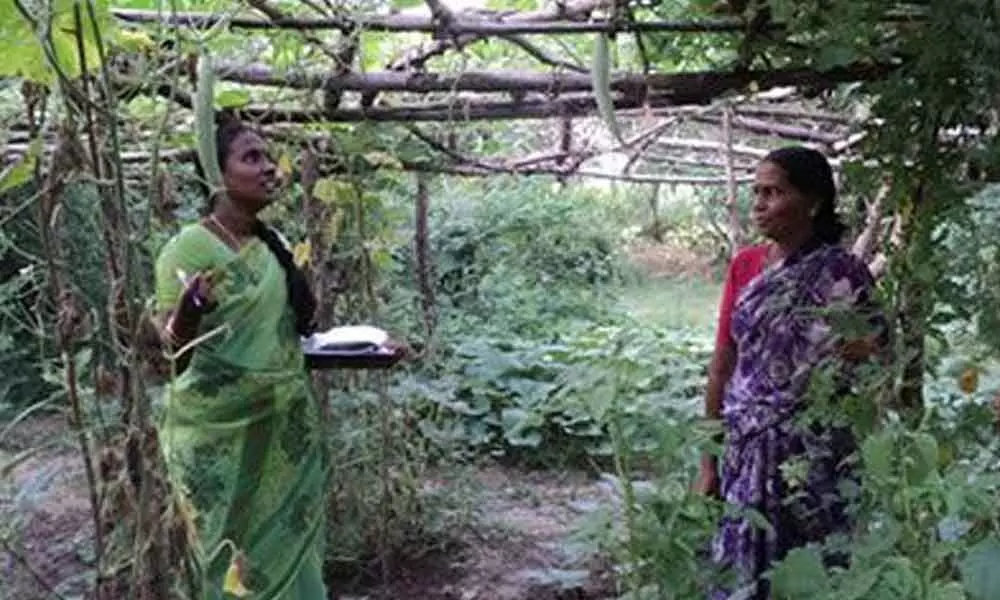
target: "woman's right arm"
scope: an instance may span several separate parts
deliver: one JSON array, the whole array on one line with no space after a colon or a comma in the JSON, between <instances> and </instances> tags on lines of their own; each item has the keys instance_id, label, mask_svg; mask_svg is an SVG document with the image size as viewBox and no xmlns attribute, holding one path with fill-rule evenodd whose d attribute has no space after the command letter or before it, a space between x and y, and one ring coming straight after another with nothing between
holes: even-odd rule
<instances>
[{"instance_id":1,"label":"woman's right arm","mask_svg":"<svg viewBox=\"0 0 1000 600\"><path fill-rule=\"evenodd\" d=\"M716 345L709 368L707 389L705 401L705 416L707 420L717 421L721 419L721 413L722 401L726 386L731 378L736 362L736 352L735 345L731 342ZM703 458L702 464L714 468L716 464L715 456L707 453Z\"/></svg>"},{"instance_id":2,"label":"woman's right arm","mask_svg":"<svg viewBox=\"0 0 1000 600\"><path fill-rule=\"evenodd\" d=\"M725 390L736 364L736 348L731 336L730 324L732 312L738 290L737 274L739 255L729 264L720 304L715 347L708 371L708 380L704 407L705 419L716 422L721 419L722 402ZM718 468L716 456L710 453L705 453L702 458L699 479L696 487L701 493L712 494L716 493L718 486Z\"/></svg>"},{"instance_id":3,"label":"woman's right arm","mask_svg":"<svg viewBox=\"0 0 1000 600\"><path fill-rule=\"evenodd\" d=\"M732 342L724 344L717 344L709 369L707 390L705 401L705 418L711 421L717 421L721 419L721 413L722 401L725 389L734 369L736 361L736 351L735 346ZM706 495L717 496L719 492L719 482L718 461L716 455L706 451L702 456L698 480L695 485L695 491Z\"/></svg>"}]
</instances>

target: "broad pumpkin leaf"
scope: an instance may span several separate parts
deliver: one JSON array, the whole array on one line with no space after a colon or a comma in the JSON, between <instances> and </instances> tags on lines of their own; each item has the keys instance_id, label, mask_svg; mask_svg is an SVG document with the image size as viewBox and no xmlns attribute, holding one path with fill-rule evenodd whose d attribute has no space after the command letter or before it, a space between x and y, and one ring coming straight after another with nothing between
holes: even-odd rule
<instances>
[{"instance_id":1,"label":"broad pumpkin leaf","mask_svg":"<svg viewBox=\"0 0 1000 600\"><path fill-rule=\"evenodd\" d=\"M862 445L862 455L865 469L873 478L884 479L892 473L892 464L894 456L895 437L889 432L882 431L870 436Z\"/></svg>"},{"instance_id":2,"label":"broad pumpkin leaf","mask_svg":"<svg viewBox=\"0 0 1000 600\"><path fill-rule=\"evenodd\" d=\"M829 579L818 551L813 548L798 548L791 551L771 572L769 577L772 583L772 589L776 598L798 599L805 598L827 591L829 586Z\"/></svg>"},{"instance_id":3,"label":"broad pumpkin leaf","mask_svg":"<svg viewBox=\"0 0 1000 600\"><path fill-rule=\"evenodd\" d=\"M867 597L878 581L881 572L880 568L859 568L852 567L850 570L842 574L840 578L841 582L837 589L837 597L843 600L862 600Z\"/></svg>"},{"instance_id":4,"label":"broad pumpkin leaf","mask_svg":"<svg viewBox=\"0 0 1000 600\"><path fill-rule=\"evenodd\" d=\"M911 462L907 475L911 484L917 484L921 483L937 471L939 456L938 442L934 436L924 432L913 434L912 441L912 448L909 458Z\"/></svg>"},{"instance_id":5,"label":"broad pumpkin leaf","mask_svg":"<svg viewBox=\"0 0 1000 600\"><path fill-rule=\"evenodd\" d=\"M984 540L970 549L968 553L959 565L963 584L966 591L974 600L992 600L1000 597L1000 571L997 567L1000 563L1000 540L994 536Z\"/></svg>"},{"instance_id":6,"label":"broad pumpkin leaf","mask_svg":"<svg viewBox=\"0 0 1000 600\"><path fill-rule=\"evenodd\" d=\"M857 60L858 56L856 51L853 47L846 45L827 45L820 48L816 62L816 67L821 70L831 69L847 65Z\"/></svg>"},{"instance_id":7,"label":"broad pumpkin leaf","mask_svg":"<svg viewBox=\"0 0 1000 600\"><path fill-rule=\"evenodd\" d=\"M936 582L929 588L927 596L928 600L965 600L966 596L960 583L954 582L947 582L949 583Z\"/></svg>"}]
</instances>

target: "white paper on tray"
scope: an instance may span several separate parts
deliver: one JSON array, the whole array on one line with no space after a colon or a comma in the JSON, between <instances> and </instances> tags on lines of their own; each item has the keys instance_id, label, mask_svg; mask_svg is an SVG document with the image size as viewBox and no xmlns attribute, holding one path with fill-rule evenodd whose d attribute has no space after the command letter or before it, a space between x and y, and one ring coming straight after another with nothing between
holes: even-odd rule
<instances>
[{"instance_id":1,"label":"white paper on tray","mask_svg":"<svg viewBox=\"0 0 1000 600\"><path fill-rule=\"evenodd\" d=\"M389 339L388 333L376 327L364 325L345 326L333 327L323 332L316 333L305 340L306 346L318 350L334 350L343 349L347 350L376 349L382 347Z\"/></svg>"}]
</instances>

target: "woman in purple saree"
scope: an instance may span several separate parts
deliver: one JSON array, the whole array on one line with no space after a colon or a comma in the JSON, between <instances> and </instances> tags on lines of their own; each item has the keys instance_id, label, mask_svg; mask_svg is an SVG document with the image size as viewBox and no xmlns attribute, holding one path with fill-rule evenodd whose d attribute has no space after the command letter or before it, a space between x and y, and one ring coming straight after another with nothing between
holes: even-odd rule
<instances>
[{"instance_id":1,"label":"woman in purple saree","mask_svg":"<svg viewBox=\"0 0 1000 600\"><path fill-rule=\"evenodd\" d=\"M758 167L754 188L753 222L770 242L760 272L736 292L728 338L718 345L711 370L706 410L709 418L722 419L726 440L720 475L714 458L705 457L698 486L705 492L717 490L732 510L722 521L712 546L713 562L734 572L738 583L730 589L713 589L711 600L766 599L771 595L765 572L792 549L813 542L821 542L833 533L849 533L851 526L842 486L852 475L847 460L856 447L848 429L800 422L813 378L821 368L834 367L842 386L854 362L875 352L883 327L872 300L873 280L866 266L839 245L844 228L835 215L835 188L830 165L820 153L796 146L773 151ZM848 341L834 327L826 314L839 311L872 311L865 316L871 332ZM754 509L771 527L757 527L741 510ZM793 470L802 473L796 481L785 473Z\"/></svg>"}]
</instances>

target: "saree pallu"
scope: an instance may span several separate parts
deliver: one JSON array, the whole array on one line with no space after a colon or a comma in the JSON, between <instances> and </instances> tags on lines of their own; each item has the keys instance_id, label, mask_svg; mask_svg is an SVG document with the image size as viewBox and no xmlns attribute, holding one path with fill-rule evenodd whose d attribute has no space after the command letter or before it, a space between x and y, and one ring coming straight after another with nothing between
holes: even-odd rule
<instances>
[{"instance_id":1,"label":"saree pallu","mask_svg":"<svg viewBox=\"0 0 1000 600\"><path fill-rule=\"evenodd\" d=\"M283 270L262 242L252 242L236 254L201 226L189 226L166 245L157 262L157 302L161 310L172 309L181 290L177 270L190 274L212 268L221 276L216 286L217 308L204 317L199 333L206 338L196 347L188 368L168 386L160 435L177 508L186 517L190 546L189 560L191 593L197 600L212 600L237 597L265 600L319 600L327 597L322 578L326 476L327 470L319 409L312 396L287 298Z\"/></svg>"},{"instance_id":2,"label":"saree pallu","mask_svg":"<svg viewBox=\"0 0 1000 600\"><path fill-rule=\"evenodd\" d=\"M871 312L863 317L874 330L882 325L872 301L873 281L867 267L840 247L814 243L761 273L742 291L732 316L732 330L738 358L724 397L722 412L727 444L722 461L721 497L735 511L723 518L711 550L716 565L733 570L738 582L732 589L718 588L709 593L712 600L730 600L736 598L766 599L771 596L765 572L792 549L823 540L836 533L849 533L852 526L842 486L855 478L848 460L856 446L849 428L799 422L815 371L829 367L839 370L841 384L851 372L835 359L841 340L822 311ZM754 510L767 522L764 528L739 511ZM842 562L843 558L832 554L830 562Z\"/></svg>"}]
</instances>

